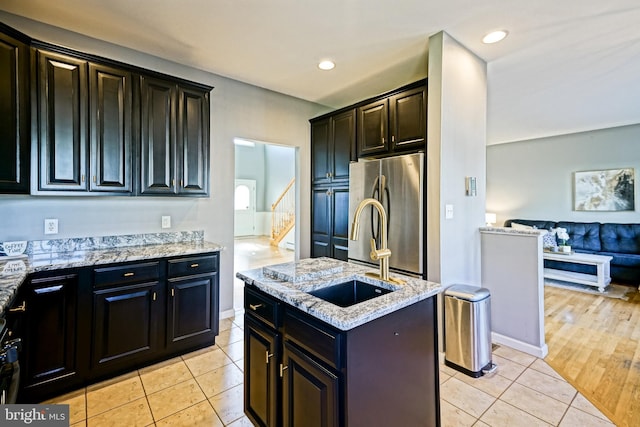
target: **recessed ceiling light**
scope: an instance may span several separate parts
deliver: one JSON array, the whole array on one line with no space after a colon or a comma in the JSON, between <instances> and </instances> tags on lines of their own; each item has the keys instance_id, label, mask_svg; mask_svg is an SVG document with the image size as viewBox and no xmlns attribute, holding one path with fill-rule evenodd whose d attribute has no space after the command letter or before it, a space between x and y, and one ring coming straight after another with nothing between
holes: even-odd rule
<instances>
[{"instance_id":1,"label":"recessed ceiling light","mask_svg":"<svg viewBox=\"0 0 640 427\"><path fill-rule=\"evenodd\" d=\"M333 61L329 60L323 60L318 64L318 68L322 69L323 70L330 70L334 68L335 67L335 63Z\"/></svg>"},{"instance_id":2,"label":"recessed ceiling light","mask_svg":"<svg viewBox=\"0 0 640 427\"><path fill-rule=\"evenodd\" d=\"M509 33L505 30L497 30L499 31L494 31L484 36L482 40L484 44L489 44L498 42L504 39L508 34Z\"/></svg>"}]
</instances>

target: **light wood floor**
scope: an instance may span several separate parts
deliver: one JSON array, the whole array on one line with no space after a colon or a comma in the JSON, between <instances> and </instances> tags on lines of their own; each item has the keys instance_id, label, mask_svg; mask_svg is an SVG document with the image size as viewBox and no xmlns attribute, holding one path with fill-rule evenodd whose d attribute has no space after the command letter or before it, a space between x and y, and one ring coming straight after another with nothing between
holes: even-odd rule
<instances>
[{"instance_id":1,"label":"light wood floor","mask_svg":"<svg viewBox=\"0 0 640 427\"><path fill-rule=\"evenodd\" d=\"M546 286L545 291L545 336L550 351L545 361L560 374L618 426L640 426L640 292L630 286L627 301L554 288Z\"/></svg>"}]
</instances>

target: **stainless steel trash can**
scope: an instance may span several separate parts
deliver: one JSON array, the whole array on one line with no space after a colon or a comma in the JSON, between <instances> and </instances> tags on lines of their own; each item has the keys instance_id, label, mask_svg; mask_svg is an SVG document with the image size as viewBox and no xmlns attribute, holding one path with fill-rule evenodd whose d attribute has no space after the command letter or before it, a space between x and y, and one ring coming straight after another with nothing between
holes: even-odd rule
<instances>
[{"instance_id":1,"label":"stainless steel trash can","mask_svg":"<svg viewBox=\"0 0 640 427\"><path fill-rule=\"evenodd\" d=\"M490 302L490 293L488 289L465 285L453 285L445 290L444 299L445 323L445 365L476 378L496 369L492 363L491 332L490 317L491 313Z\"/></svg>"}]
</instances>

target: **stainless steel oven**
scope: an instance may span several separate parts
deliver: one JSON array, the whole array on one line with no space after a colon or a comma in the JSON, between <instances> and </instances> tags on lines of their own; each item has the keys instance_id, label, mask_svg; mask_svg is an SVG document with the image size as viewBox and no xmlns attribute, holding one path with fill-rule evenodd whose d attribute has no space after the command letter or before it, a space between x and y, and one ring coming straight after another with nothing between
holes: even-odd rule
<instances>
[{"instance_id":1,"label":"stainless steel oven","mask_svg":"<svg viewBox=\"0 0 640 427\"><path fill-rule=\"evenodd\" d=\"M7 326L6 319L0 317L0 404L9 404L16 403L19 385L20 371L18 356L22 341L18 338L10 338L9 330Z\"/></svg>"}]
</instances>

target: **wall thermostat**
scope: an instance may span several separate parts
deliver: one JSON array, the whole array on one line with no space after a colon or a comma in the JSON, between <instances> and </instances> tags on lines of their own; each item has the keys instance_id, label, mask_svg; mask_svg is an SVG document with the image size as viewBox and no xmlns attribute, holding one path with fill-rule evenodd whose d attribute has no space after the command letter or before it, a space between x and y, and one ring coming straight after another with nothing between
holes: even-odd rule
<instances>
[{"instance_id":1,"label":"wall thermostat","mask_svg":"<svg viewBox=\"0 0 640 427\"><path fill-rule=\"evenodd\" d=\"M477 180L476 177L465 177L465 182L466 196L476 196L477 194L477 188L476 184Z\"/></svg>"}]
</instances>

